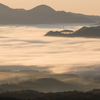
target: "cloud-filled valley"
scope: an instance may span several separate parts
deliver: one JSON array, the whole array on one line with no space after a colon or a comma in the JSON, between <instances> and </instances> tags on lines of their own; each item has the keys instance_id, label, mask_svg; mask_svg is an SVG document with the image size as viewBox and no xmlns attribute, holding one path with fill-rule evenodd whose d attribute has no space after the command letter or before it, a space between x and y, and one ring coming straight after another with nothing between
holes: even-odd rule
<instances>
[{"instance_id":1,"label":"cloud-filled valley","mask_svg":"<svg viewBox=\"0 0 100 100\"><path fill-rule=\"evenodd\" d=\"M95 68L96 64L98 67L100 60L100 51L99 44L100 46L100 41L99 39L91 38L72 38L54 37L44 37L44 34L53 28L40 28L32 26L0 26L0 32L1 30L0 37L0 66L4 65L5 66L15 65L30 66L36 66L47 67L48 70L56 73L69 72L76 73L80 72L85 73L86 71L84 70L86 70L92 73L91 69L92 67L94 71L97 70L98 70L99 66L96 70ZM82 26L67 26L65 27L73 30L75 30L80 29L78 28ZM52 30L63 30L60 28L55 28ZM88 66L91 66L91 68L88 68Z\"/></svg>"}]
</instances>

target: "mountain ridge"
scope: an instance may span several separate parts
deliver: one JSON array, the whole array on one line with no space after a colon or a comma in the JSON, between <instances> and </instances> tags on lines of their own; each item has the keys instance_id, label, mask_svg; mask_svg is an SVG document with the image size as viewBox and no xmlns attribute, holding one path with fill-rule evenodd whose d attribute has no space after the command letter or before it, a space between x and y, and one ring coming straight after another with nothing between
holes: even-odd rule
<instances>
[{"instance_id":1,"label":"mountain ridge","mask_svg":"<svg viewBox=\"0 0 100 100\"><path fill-rule=\"evenodd\" d=\"M63 11L57 11L52 8L51 7L46 5L42 5L36 6L36 7L29 10L21 9L13 9L5 5L0 3L0 24L54 24L69 23L95 23L95 20L92 19L86 16L81 14L81 16L78 15L74 13L70 13ZM98 21L100 19L99 17Z\"/></svg>"},{"instance_id":2,"label":"mountain ridge","mask_svg":"<svg viewBox=\"0 0 100 100\"><path fill-rule=\"evenodd\" d=\"M44 36L54 36L59 37L57 36L62 37L79 37L92 38L100 38L100 26L92 27L84 27L86 26L83 27L79 29L74 32L68 32L68 35L66 32L65 34L61 31L51 31L47 32Z\"/></svg>"}]
</instances>

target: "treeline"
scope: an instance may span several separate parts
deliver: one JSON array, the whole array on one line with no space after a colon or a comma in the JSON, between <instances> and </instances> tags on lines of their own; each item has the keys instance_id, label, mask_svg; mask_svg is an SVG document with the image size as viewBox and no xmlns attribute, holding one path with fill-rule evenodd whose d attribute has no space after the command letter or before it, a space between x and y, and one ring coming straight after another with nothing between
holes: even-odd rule
<instances>
[{"instance_id":1,"label":"treeline","mask_svg":"<svg viewBox=\"0 0 100 100\"><path fill-rule=\"evenodd\" d=\"M0 97L0 100L23 100L21 99L9 97Z\"/></svg>"},{"instance_id":2,"label":"treeline","mask_svg":"<svg viewBox=\"0 0 100 100\"><path fill-rule=\"evenodd\" d=\"M49 95L43 97L39 97L32 100L100 100L100 94L94 94L90 92L91 93L88 92L86 93L82 93L68 94L65 95L57 94L51 96Z\"/></svg>"},{"instance_id":3,"label":"treeline","mask_svg":"<svg viewBox=\"0 0 100 100\"><path fill-rule=\"evenodd\" d=\"M94 91L99 91L96 93L97 92L93 93L92 91L88 92L82 92L74 91L64 92L50 93L44 93L36 91L30 90L15 91L13 93L12 91L10 92L1 93L0 96L0 100L100 100L100 90L99 89Z\"/></svg>"}]
</instances>

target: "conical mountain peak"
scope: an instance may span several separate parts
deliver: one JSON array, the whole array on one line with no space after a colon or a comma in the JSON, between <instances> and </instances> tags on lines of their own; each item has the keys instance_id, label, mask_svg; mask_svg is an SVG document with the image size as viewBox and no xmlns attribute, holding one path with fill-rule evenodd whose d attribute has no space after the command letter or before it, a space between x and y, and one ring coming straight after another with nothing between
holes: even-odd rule
<instances>
[{"instance_id":1,"label":"conical mountain peak","mask_svg":"<svg viewBox=\"0 0 100 100\"><path fill-rule=\"evenodd\" d=\"M29 11L38 11L36 12L40 11L47 12L56 11L54 9L46 5L41 5L37 6Z\"/></svg>"}]
</instances>

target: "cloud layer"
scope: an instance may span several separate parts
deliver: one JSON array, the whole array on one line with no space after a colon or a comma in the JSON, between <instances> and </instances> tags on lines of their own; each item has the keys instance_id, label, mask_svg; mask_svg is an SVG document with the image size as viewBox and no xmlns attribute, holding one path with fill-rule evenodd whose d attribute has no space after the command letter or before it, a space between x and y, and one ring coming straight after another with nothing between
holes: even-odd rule
<instances>
[{"instance_id":1,"label":"cloud layer","mask_svg":"<svg viewBox=\"0 0 100 100\"><path fill-rule=\"evenodd\" d=\"M47 68L49 70L53 72L75 72L75 69L78 74L78 71L84 71L85 74L85 69L83 68L87 68L89 67L87 66L91 66L90 70L89 68L88 71L89 69L92 74L91 68L95 71L95 66L93 65L99 65L100 59L100 41L99 39L85 38L69 38L51 37L44 37L43 35L47 32L53 29L51 28L38 28L31 26L17 26L19 27L13 26L1 26L0 29L1 33L0 34L0 63L1 67L3 65L9 66L7 65L18 65L29 66L33 65L40 66L46 66ZM66 26L67 29L71 29L75 30L82 26ZM61 28L55 28L52 30L61 30ZM49 67L49 68L47 66L55 66L53 67Z\"/></svg>"}]
</instances>

